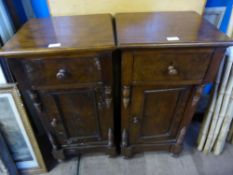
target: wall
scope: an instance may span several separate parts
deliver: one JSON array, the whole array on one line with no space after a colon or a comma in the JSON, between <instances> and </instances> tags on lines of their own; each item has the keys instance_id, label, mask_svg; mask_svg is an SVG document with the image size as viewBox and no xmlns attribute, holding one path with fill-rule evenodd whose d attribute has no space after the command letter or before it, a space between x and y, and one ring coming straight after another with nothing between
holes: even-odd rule
<instances>
[{"instance_id":1,"label":"wall","mask_svg":"<svg viewBox=\"0 0 233 175\"><path fill-rule=\"evenodd\" d=\"M232 9L231 17L230 18L228 27L227 31L227 35L231 37L233 40L233 11Z\"/></svg>"},{"instance_id":2,"label":"wall","mask_svg":"<svg viewBox=\"0 0 233 175\"><path fill-rule=\"evenodd\" d=\"M110 13L114 14L118 12L123 12L158 11L177 11L192 10L202 14L206 1L207 0L132 0L134 1L128 0L47 0L50 8L50 12L52 16L76 15L81 14L85 14L106 13Z\"/></svg>"}]
</instances>

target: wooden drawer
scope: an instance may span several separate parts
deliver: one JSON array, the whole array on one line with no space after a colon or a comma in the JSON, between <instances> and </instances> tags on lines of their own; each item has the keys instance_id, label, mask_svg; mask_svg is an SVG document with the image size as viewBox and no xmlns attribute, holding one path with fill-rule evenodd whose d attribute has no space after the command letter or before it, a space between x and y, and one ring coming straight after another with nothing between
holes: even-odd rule
<instances>
[{"instance_id":1,"label":"wooden drawer","mask_svg":"<svg viewBox=\"0 0 233 175\"><path fill-rule=\"evenodd\" d=\"M22 60L23 66L30 84L37 87L43 86L51 86L64 85L84 83L84 84L91 83L95 83L101 81L101 62L100 58L84 57L86 58L73 58L51 59L40 59Z\"/></svg>"},{"instance_id":2,"label":"wooden drawer","mask_svg":"<svg viewBox=\"0 0 233 175\"><path fill-rule=\"evenodd\" d=\"M134 52L133 55L134 59L133 64L133 83L141 83L139 82L147 83L158 83L156 82L172 83L176 82L177 83L197 82L201 82L208 68L211 57L213 50L211 49L187 49L179 50L171 49L167 50L150 51L142 51Z\"/></svg>"}]
</instances>

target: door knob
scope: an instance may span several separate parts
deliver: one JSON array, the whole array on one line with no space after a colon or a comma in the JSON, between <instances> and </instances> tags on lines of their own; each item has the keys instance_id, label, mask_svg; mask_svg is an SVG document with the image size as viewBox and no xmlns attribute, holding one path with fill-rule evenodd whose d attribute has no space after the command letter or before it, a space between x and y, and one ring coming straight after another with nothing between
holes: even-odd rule
<instances>
[{"instance_id":1,"label":"door knob","mask_svg":"<svg viewBox=\"0 0 233 175\"><path fill-rule=\"evenodd\" d=\"M67 71L64 69L60 69L57 73L56 75L57 79L62 80L66 78L67 76Z\"/></svg>"},{"instance_id":2,"label":"door knob","mask_svg":"<svg viewBox=\"0 0 233 175\"><path fill-rule=\"evenodd\" d=\"M177 75L178 73L177 69L172 65L168 66L168 74L171 75Z\"/></svg>"}]
</instances>

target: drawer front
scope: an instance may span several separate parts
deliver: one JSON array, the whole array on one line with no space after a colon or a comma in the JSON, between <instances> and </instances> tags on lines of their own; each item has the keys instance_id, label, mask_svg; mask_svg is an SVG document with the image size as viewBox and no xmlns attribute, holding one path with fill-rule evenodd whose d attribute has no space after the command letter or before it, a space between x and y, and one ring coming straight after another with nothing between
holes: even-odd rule
<instances>
[{"instance_id":1,"label":"drawer front","mask_svg":"<svg viewBox=\"0 0 233 175\"><path fill-rule=\"evenodd\" d=\"M167 83L182 82L182 81L187 83L187 81L200 82L203 78L208 68L212 53L211 49L187 49L182 50L170 50L154 51L134 52L133 55L134 59L133 64L133 82L136 83L144 82L149 83L163 82Z\"/></svg>"},{"instance_id":2,"label":"drawer front","mask_svg":"<svg viewBox=\"0 0 233 175\"><path fill-rule=\"evenodd\" d=\"M46 86L51 86L64 85L84 83L95 83L101 81L101 62L100 58L65 58L63 59L38 59L24 60L22 66L23 66L30 84L35 87Z\"/></svg>"}]
</instances>

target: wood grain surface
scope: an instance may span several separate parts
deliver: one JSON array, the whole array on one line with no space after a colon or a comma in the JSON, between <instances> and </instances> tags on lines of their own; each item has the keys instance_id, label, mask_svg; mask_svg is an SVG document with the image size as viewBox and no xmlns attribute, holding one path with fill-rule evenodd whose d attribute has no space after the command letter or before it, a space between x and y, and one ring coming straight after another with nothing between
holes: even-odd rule
<instances>
[{"instance_id":1,"label":"wood grain surface","mask_svg":"<svg viewBox=\"0 0 233 175\"><path fill-rule=\"evenodd\" d=\"M27 22L14 36L10 41L8 41L0 51L0 56L10 57L13 56L32 55L45 54L47 55L55 52L56 54L65 52L69 54L76 51L91 50L98 50L111 49L115 47L114 38L111 15L105 14L101 14L99 15L88 15L68 17L57 17L36 19L32 19ZM49 44L60 44L60 47L55 47L49 48Z\"/></svg>"},{"instance_id":2,"label":"wood grain surface","mask_svg":"<svg viewBox=\"0 0 233 175\"><path fill-rule=\"evenodd\" d=\"M185 47L190 46L215 46L228 45L233 44L233 41L227 37L224 33L222 33L213 25L199 15L195 12L159 12L137 13L128 13L116 14L116 21L117 41L119 48L136 47L161 47L168 46L172 47L185 46ZM168 41L166 37L177 37L179 40Z\"/></svg>"}]
</instances>

